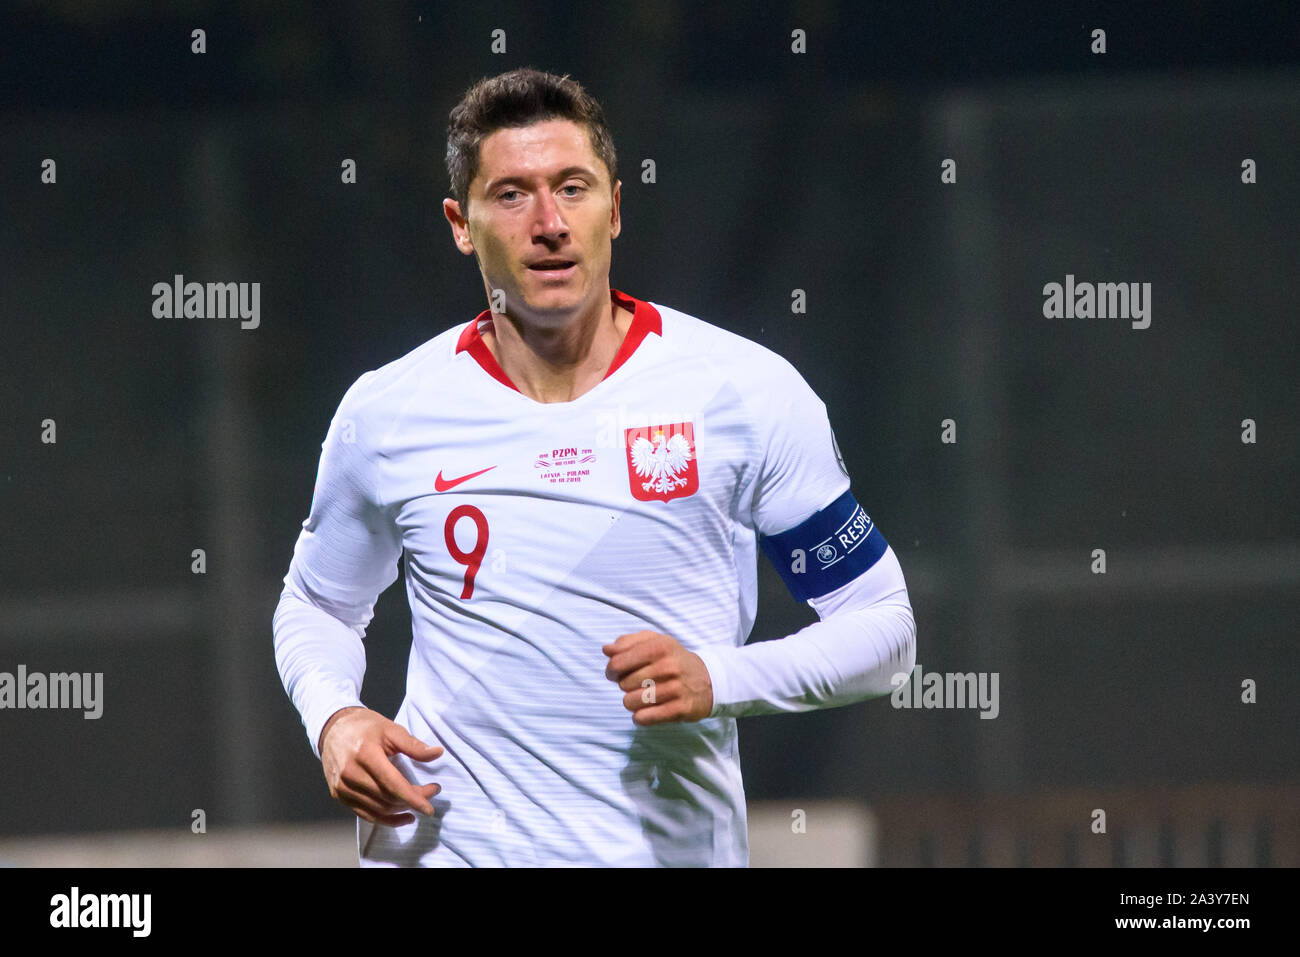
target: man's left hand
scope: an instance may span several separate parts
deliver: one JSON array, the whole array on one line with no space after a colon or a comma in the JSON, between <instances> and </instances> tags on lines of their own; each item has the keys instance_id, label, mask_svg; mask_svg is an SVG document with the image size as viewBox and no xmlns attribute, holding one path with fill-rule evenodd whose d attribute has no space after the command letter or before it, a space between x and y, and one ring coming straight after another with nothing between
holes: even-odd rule
<instances>
[{"instance_id":1,"label":"man's left hand","mask_svg":"<svg viewBox=\"0 0 1300 957\"><path fill-rule=\"evenodd\" d=\"M610 659L604 674L626 692L623 705L633 713L633 723L642 726L670 722L698 721L709 716L713 707L712 683L703 659L685 648L671 636L650 631L641 631L623 635L601 649Z\"/></svg>"}]
</instances>

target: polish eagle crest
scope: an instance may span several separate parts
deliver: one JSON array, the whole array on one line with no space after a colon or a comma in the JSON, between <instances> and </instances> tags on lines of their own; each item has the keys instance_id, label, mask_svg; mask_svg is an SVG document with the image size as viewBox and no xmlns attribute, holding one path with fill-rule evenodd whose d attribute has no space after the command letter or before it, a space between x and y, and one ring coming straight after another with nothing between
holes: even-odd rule
<instances>
[{"instance_id":1,"label":"polish eagle crest","mask_svg":"<svg viewBox=\"0 0 1300 957\"><path fill-rule=\"evenodd\" d=\"M641 486L644 492L668 494L686 485L689 480L680 474L686 471L692 457L690 442L679 431L667 437L661 429L650 437L638 436L630 446L631 463L637 475L642 479Z\"/></svg>"}]
</instances>

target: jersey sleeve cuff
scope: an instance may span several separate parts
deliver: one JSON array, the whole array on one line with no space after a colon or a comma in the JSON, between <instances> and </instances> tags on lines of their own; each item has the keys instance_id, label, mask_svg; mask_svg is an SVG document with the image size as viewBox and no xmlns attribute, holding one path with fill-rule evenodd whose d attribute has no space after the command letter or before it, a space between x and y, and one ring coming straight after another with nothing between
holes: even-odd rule
<instances>
[{"instance_id":1,"label":"jersey sleeve cuff","mask_svg":"<svg viewBox=\"0 0 1300 957\"><path fill-rule=\"evenodd\" d=\"M713 697L713 706L708 718L729 716L727 706L731 704L730 691L730 683L728 679L728 672L730 657L736 650L735 648L712 645L695 651L704 663L710 679Z\"/></svg>"}]
</instances>

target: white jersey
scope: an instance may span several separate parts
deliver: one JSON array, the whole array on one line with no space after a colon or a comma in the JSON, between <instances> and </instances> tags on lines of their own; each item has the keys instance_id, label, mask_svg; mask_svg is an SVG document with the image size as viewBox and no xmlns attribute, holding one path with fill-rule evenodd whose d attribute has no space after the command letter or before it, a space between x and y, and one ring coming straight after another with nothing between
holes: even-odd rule
<instances>
[{"instance_id":1,"label":"white jersey","mask_svg":"<svg viewBox=\"0 0 1300 957\"><path fill-rule=\"evenodd\" d=\"M404 702L393 720L446 753L430 763L394 758L409 781L441 784L433 816L396 829L359 820L359 854L362 865L747 865L746 807L738 756L736 716L832 706L890 692L892 675L912 670L914 626L898 562L888 547L867 573L811 602L824 620L787 639L744 647L756 614L758 536L789 531L843 495L849 486L822 403L788 361L752 342L673 309L611 291L635 315L605 379L572 402L539 403L514 388L479 334L488 311L357 380L343 398L326 437L312 507L296 545L274 621L277 665L315 751L322 726L339 708L360 705L364 635L378 595L396 579L403 558L413 634ZM605 644L642 629L671 635L706 662L714 688L714 713L703 721L638 727L606 672Z\"/></svg>"}]
</instances>

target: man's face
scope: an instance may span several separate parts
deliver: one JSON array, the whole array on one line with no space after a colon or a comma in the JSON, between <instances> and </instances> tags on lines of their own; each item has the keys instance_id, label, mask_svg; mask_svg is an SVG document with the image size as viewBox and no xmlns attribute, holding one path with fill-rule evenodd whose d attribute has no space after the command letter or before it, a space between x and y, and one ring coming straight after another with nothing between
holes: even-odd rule
<instances>
[{"instance_id":1,"label":"man's face","mask_svg":"<svg viewBox=\"0 0 1300 957\"><path fill-rule=\"evenodd\" d=\"M491 298L494 289L505 290L507 312L551 325L564 325L585 303L607 298L612 239L620 233L618 183L611 194L608 171L593 150L585 127L568 120L553 119L522 128L497 129L480 143L479 169L469 188L469 219L465 222L454 199L443 201L459 249L476 254ZM570 264L564 268L544 268L561 262Z\"/></svg>"}]
</instances>

